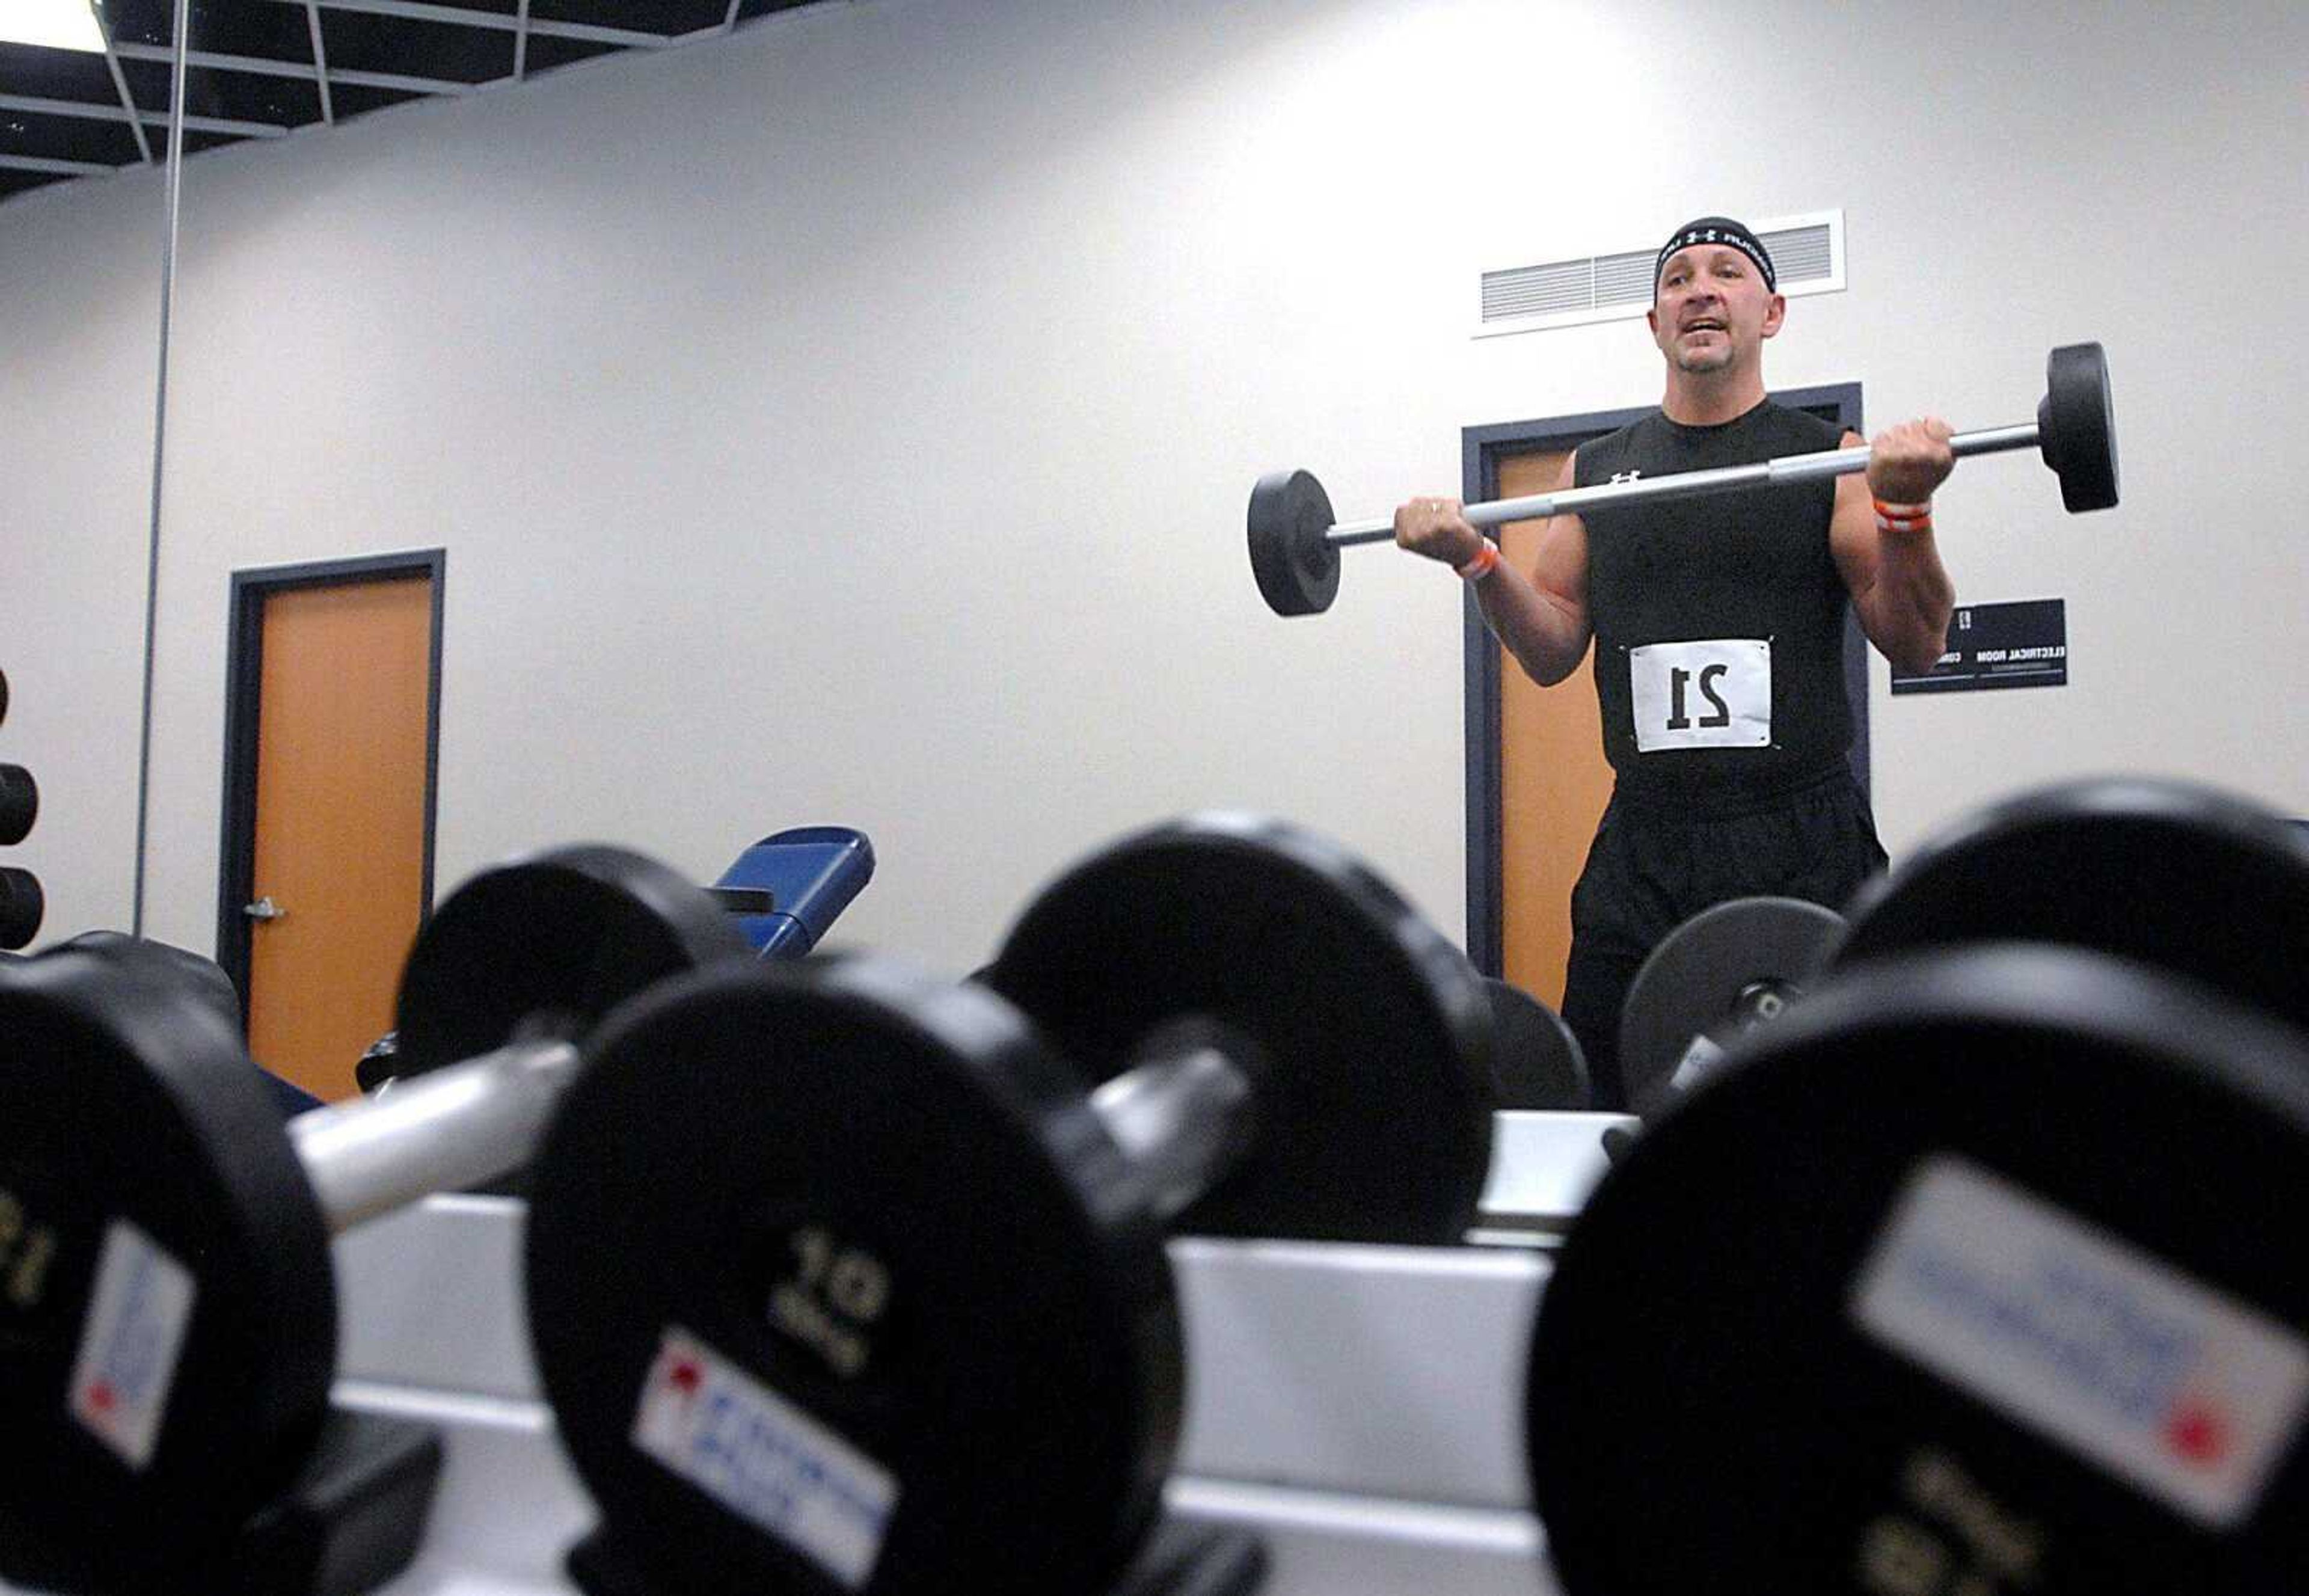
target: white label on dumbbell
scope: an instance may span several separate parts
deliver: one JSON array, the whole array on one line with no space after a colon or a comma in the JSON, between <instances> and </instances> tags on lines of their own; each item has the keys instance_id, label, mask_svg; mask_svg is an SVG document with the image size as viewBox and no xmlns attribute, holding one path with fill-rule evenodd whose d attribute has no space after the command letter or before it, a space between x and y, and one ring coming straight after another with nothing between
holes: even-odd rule
<instances>
[{"instance_id":1,"label":"white label on dumbbell","mask_svg":"<svg viewBox=\"0 0 2309 1596\"><path fill-rule=\"evenodd\" d=\"M2160 1259L1966 1161L1944 1155L1927 1159L1911 1177L1855 1285L1850 1307L1856 1323L1881 1342L2200 1524L2220 1530L2252 1514L2309 1407L2309 1347L2280 1323L2182 1273Z\"/></svg>"},{"instance_id":2,"label":"white label on dumbbell","mask_svg":"<svg viewBox=\"0 0 2309 1596\"><path fill-rule=\"evenodd\" d=\"M1639 752L1710 747L1765 747L1771 742L1771 664L1769 640L1734 639L1647 645L1631 649L1629 656L1636 742Z\"/></svg>"},{"instance_id":3,"label":"white label on dumbbell","mask_svg":"<svg viewBox=\"0 0 2309 1596\"><path fill-rule=\"evenodd\" d=\"M800 1551L854 1590L865 1584L878 1557L899 1490L891 1472L679 1326L668 1328L644 1383L632 1434L634 1445L728 1508Z\"/></svg>"},{"instance_id":4,"label":"white label on dumbbell","mask_svg":"<svg viewBox=\"0 0 2309 1596\"><path fill-rule=\"evenodd\" d=\"M69 1410L79 1422L140 1472L151 1463L194 1305L196 1285L193 1274L130 1221L116 1219L107 1230L69 1390Z\"/></svg>"},{"instance_id":5,"label":"white label on dumbbell","mask_svg":"<svg viewBox=\"0 0 2309 1596\"><path fill-rule=\"evenodd\" d=\"M1679 1092L1687 1092L1709 1075L1726 1055L1725 1049L1703 1032L1695 1036L1682 1055L1669 1082L1670 1086Z\"/></svg>"}]
</instances>

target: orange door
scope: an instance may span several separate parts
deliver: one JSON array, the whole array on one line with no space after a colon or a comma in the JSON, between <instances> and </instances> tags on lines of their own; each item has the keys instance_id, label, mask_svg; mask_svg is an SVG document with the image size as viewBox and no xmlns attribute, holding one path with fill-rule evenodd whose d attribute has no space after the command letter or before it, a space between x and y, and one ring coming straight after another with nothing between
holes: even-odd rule
<instances>
[{"instance_id":1,"label":"orange door","mask_svg":"<svg viewBox=\"0 0 2309 1596\"><path fill-rule=\"evenodd\" d=\"M354 1093L353 1068L366 1047L391 1027L399 972L423 912L431 683L432 583L423 577L288 589L264 601L248 998L250 1053L268 1068L327 1100Z\"/></svg>"},{"instance_id":2,"label":"orange door","mask_svg":"<svg viewBox=\"0 0 2309 1596\"><path fill-rule=\"evenodd\" d=\"M1570 939L1570 897L1612 788L1612 772L1602 753L1592 651L1573 676L1549 689L1538 688L1503 649L1500 654L1501 925L1503 973L1508 981L1560 1009ZM1566 454L1550 451L1504 457L1499 461L1499 498L1513 498L1549 491ZM1500 542L1506 558L1529 571L1540 522L1519 522L1500 528Z\"/></svg>"}]
</instances>

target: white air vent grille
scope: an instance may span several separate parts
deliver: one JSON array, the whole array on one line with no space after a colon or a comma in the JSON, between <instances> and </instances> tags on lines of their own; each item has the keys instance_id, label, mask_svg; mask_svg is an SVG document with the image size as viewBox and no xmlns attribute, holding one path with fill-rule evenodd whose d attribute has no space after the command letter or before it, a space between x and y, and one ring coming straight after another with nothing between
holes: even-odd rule
<instances>
[{"instance_id":1,"label":"white air vent grille","mask_svg":"<svg viewBox=\"0 0 2309 1596\"><path fill-rule=\"evenodd\" d=\"M1784 291L1792 284L1817 282L1833 276L1840 277L1840 230L1833 230L1826 222L1760 234Z\"/></svg>"},{"instance_id":2,"label":"white air vent grille","mask_svg":"<svg viewBox=\"0 0 2309 1596\"><path fill-rule=\"evenodd\" d=\"M1642 251L1609 256L1597 260L1596 279L1597 289L1596 302L1598 306L1639 305L1647 308L1650 302L1655 251Z\"/></svg>"},{"instance_id":3,"label":"white air vent grille","mask_svg":"<svg viewBox=\"0 0 2309 1596\"><path fill-rule=\"evenodd\" d=\"M1483 315L1484 320L1557 314L1591 308L1595 301L1593 261L1583 260L1484 273L1483 280Z\"/></svg>"},{"instance_id":4,"label":"white air vent grille","mask_svg":"<svg viewBox=\"0 0 2309 1596\"><path fill-rule=\"evenodd\" d=\"M1647 248L1483 273L1481 279L1479 336L1639 317L1651 307L1654 251ZM1808 214L1757 224L1757 231L1773 259L1779 292L1792 296L1840 291L1845 287L1843 214L1840 211Z\"/></svg>"}]
</instances>

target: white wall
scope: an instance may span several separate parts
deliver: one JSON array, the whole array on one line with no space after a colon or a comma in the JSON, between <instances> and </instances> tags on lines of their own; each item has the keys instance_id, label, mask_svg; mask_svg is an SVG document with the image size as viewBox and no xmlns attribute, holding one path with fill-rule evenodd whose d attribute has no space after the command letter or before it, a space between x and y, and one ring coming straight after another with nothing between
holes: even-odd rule
<instances>
[{"instance_id":1,"label":"white wall","mask_svg":"<svg viewBox=\"0 0 2309 1596\"><path fill-rule=\"evenodd\" d=\"M440 544L449 549L439 841L442 888L492 855L584 834L629 841L705 874L757 831L821 820L865 828L883 869L839 934L972 967L1038 881L1116 831L1195 805L1280 811L1359 846L1453 933L1464 925L1459 593L1443 572L1364 550L1327 618L1280 622L1257 599L1242 554L1242 500L1261 471L1305 464L1347 516L1457 485L1462 427L1655 402L1659 360L1636 322L1479 342L1468 336L1480 268L1647 244L1689 213L1846 210L1851 289L1798 301L1767 366L1776 386L1860 380L1875 422L1932 409L1974 428L2031 414L2051 344L2099 337L2110 348L2125 475L2122 509L2071 520L2049 476L2025 459L1968 464L1941 496L1942 545L1966 598L2067 597L2072 679L2064 690L1889 700L1878 664L1874 726L1879 820L1892 848L1991 793L2088 769L2190 772L2309 813L2290 642L2309 583L2284 527L2305 371L2288 340L2309 130L2299 72L2309 18L2280 5L2177 31L2149 7L1699 7L1658 0L1077 4L1068 0L866 0L784 17L711 47L601 62L469 101L411 107L190 163L170 418L150 929L205 946L214 914L227 585L233 569ZM115 335L158 294L99 242L128 230L132 178L0 206L3 465L46 507L0 506L14 620L0 655L26 703L0 742L77 810L37 834L61 933L124 914L133 786L142 486L102 463L14 436L48 382L100 369L110 437L150 422L150 353Z\"/></svg>"},{"instance_id":2,"label":"white wall","mask_svg":"<svg viewBox=\"0 0 2309 1596\"><path fill-rule=\"evenodd\" d=\"M160 173L143 171L28 193L0 206L0 663L12 698L0 734L0 759L29 768L41 788L40 818L24 845L0 852L0 863L32 869L47 890L47 930L65 935L99 924L125 924L133 888L147 559L151 525L164 209Z\"/></svg>"}]
</instances>

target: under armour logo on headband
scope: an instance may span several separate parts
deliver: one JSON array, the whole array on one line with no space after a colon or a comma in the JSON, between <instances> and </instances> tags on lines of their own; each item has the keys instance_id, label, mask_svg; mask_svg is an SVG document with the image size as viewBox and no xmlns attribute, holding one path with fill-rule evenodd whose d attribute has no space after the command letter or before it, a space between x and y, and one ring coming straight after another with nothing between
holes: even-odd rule
<instances>
[{"instance_id":1,"label":"under armour logo on headband","mask_svg":"<svg viewBox=\"0 0 2309 1596\"><path fill-rule=\"evenodd\" d=\"M1655 265L1655 295L1656 299L1658 280L1670 258L1680 250L1699 244L1717 244L1738 249L1754 261L1763 276L1768 291L1776 291L1776 272L1769 254L1759 239L1742 223L1726 217L1704 217L1687 223L1677 230L1657 254Z\"/></svg>"}]
</instances>

